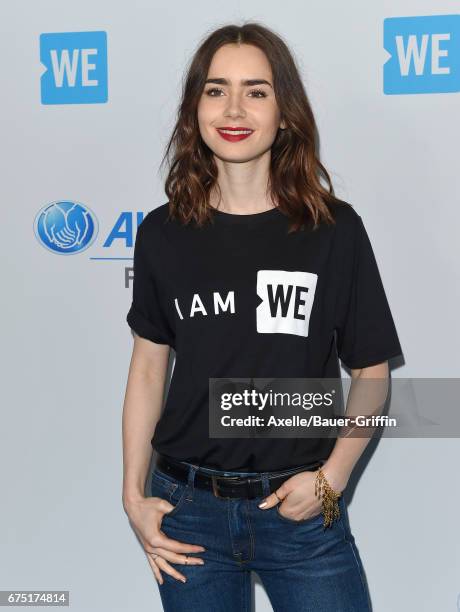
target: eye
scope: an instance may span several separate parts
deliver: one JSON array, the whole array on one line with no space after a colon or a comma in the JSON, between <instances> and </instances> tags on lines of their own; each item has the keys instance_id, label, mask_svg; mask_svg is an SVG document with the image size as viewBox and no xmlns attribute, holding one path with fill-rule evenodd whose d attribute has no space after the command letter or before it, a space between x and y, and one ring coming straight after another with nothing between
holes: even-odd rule
<instances>
[{"instance_id":1,"label":"eye","mask_svg":"<svg viewBox=\"0 0 460 612\"><path fill-rule=\"evenodd\" d=\"M262 94L260 95L262 96L254 96L257 97L267 97L267 96L266 92L260 89L254 89L256 90L251 90L250 93Z\"/></svg>"},{"instance_id":2,"label":"eye","mask_svg":"<svg viewBox=\"0 0 460 612\"><path fill-rule=\"evenodd\" d=\"M212 97L216 97L213 94L213 92L222 92L222 89L216 88L211 88L206 91L207 95L211 96Z\"/></svg>"}]
</instances>

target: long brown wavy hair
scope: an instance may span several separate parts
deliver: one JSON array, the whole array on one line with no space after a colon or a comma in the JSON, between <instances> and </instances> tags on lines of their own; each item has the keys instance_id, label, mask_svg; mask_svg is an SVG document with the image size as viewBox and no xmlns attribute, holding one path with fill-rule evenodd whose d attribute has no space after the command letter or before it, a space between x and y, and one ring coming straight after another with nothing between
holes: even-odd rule
<instances>
[{"instance_id":1,"label":"long brown wavy hair","mask_svg":"<svg viewBox=\"0 0 460 612\"><path fill-rule=\"evenodd\" d=\"M287 46L277 34L260 24L251 22L243 25L227 25L212 32L200 45L192 58L183 83L182 98L177 114L177 120L161 164L168 160L169 170L165 183L165 191L169 200L169 218L175 218L186 224L193 220L199 227L211 219L210 193L214 189L221 194L217 180L218 171L212 152L201 137L198 124L197 109L213 56L220 47L226 44L247 44L256 46L264 52L271 66L274 90L280 112L286 123L286 129L279 129L272 146L268 189L271 199L289 219L289 232L296 231L306 225L313 225L314 230L320 222L334 223L331 207L344 203L335 197L331 180L317 153L317 129L313 113L294 60ZM320 183L321 177L327 182L327 189Z\"/></svg>"}]
</instances>

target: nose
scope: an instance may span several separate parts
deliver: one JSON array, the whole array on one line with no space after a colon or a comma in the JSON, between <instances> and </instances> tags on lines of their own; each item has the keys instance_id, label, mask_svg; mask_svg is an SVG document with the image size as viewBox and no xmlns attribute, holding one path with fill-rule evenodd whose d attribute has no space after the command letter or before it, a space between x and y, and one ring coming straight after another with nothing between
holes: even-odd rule
<instances>
[{"instance_id":1,"label":"nose","mask_svg":"<svg viewBox=\"0 0 460 612\"><path fill-rule=\"evenodd\" d=\"M231 93L228 97L228 102L225 111L225 116L230 117L245 117L246 115L242 101L242 96L237 93Z\"/></svg>"}]
</instances>

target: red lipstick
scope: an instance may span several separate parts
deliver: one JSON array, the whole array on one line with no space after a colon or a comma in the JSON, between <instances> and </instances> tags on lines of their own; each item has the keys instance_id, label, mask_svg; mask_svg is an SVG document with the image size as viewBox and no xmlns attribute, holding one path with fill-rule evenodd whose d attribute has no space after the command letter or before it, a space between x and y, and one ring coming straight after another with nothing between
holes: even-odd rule
<instances>
[{"instance_id":1,"label":"red lipstick","mask_svg":"<svg viewBox=\"0 0 460 612\"><path fill-rule=\"evenodd\" d=\"M245 139L249 137L253 132L251 129L243 127L235 127L225 126L221 128L216 128L221 137L230 142L237 142Z\"/></svg>"}]
</instances>

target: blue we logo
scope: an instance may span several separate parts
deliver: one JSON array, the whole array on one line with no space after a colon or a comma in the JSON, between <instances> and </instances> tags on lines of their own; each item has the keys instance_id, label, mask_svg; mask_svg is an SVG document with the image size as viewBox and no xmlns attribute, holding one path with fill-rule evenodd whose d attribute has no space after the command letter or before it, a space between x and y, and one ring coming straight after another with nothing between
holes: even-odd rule
<instances>
[{"instance_id":1,"label":"blue we logo","mask_svg":"<svg viewBox=\"0 0 460 612\"><path fill-rule=\"evenodd\" d=\"M41 104L86 104L105 103L108 99L107 44L107 33L103 31L87 32L47 33L40 34L40 61L45 70L41 77Z\"/></svg>"},{"instance_id":2,"label":"blue we logo","mask_svg":"<svg viewBox=\"0 0 460 612\"><path fill-rule=\"evenodd\" d=\"M425 16L390 18L384 19L384 47L388 54L383 73L384 94L448 93L460 91L460 15L443 15L441 16Z\"/></svg>"}]
</instances>

